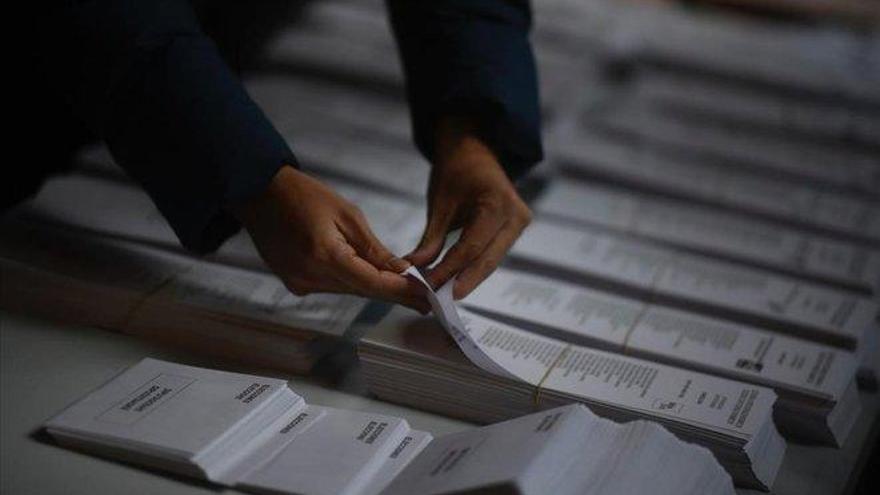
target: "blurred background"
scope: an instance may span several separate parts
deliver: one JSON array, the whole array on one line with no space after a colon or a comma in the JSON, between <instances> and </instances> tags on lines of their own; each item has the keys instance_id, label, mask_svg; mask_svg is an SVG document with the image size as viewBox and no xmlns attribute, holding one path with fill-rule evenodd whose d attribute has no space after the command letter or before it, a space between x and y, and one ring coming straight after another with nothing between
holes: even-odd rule
<instances>
[{"instance_id":1,"label":"blurred background","mask_svg":"<svg viewBox=\"0 0 880 495\"><path fill-rule=\"evenodd\" d=\"M611 0L534 0L534 26L532 39L539 69L546 157L539 175L566 174L718 202L725 199L695 189L732 173L741 181L756 178L764 185L760 193L778 197L783 184L809 186L855 198L876 199L880 186L880 40L877 29L880 6L873 0L714 0L703 2L670 2ZM254 97L293 146L306 168L362 181L381 176L389 182L377 185L421 195L427 168L411 143L402 72L381 0L332 0L309 2L196 2L206 30L213 36ZM91 148L81 157L84 167L109 170L109 159L100 148Z\"/></svg>"}]
</instances>

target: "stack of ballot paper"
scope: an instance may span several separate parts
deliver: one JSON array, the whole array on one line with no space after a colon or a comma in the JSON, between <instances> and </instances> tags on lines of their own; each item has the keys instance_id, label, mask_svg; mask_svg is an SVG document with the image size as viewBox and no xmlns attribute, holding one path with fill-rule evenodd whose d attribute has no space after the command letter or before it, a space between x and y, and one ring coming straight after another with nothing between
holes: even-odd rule
<instances>
[{"instance_id":1,"label":"stack of ballot paper","mask_svg":"<svg viewBox=\"0 0 880 495\"><path fill-rule=\"evenodd\" d=\"M832 146L806 139L796 139L765 132L745 126L736 126L712 120L690 118L680 113L656 111L630 103L616 106L610 111L599 116L593 115L594 125L629 134L655 142L729 161L732 167L748 167L770 175L777 174L870 195L880 194L880 163L873 154L843 146Z\"/></svg>"},{"instance_id":2,"label":"stack of ballot paper","mask_svg":"<svg viewBox=\"0 0 880 495\"><path fill-rule=\"evenodd\" d=\"M8 219L0 225L3 241L0 245L0 308L13 311L26 311L70 322L93 325L137 335L178 347L300 373L308 371L316 360L331 350L334 343L345 337L345 332L366 304L364 299L346 295L316 294L303 297L294 296L274 275L205 261L138 243L80 232L27 225Z\"/></svg>"},{"instance_id":3,"label":"stack of ballot paper","mask_svg":"<svg viewBox=\"0 0 880 495\"><path fill-rule=\"evenodd\" d=\"M285 72L325 75L329 79L353 79L365 84L393 87L403 94L403 79L402 68L394 55L394 41L383 10L362 3L357 5L350 2L328 1L307 4L303 8L298 22L276 36L266 47L262 57L271 67L281 68Z\"/></svg>"},{"instance_id":4,"label":"stack of ballot paper","mask_svg":"<svg viewBox=\"0 0 880 495\"><path fill-rule=\"evenodd\" d=\"M880 252L861 245L782 226L739 214L697 209L688 203L632 193L619 189L569 181L556 180L551 182L534 207L539 213L616 230L621 232L720 257L753 264L797 276L834 284L870 293L880 287Z\"/></svg>"},{"instance_id":5,"label":"stack of ballot paper","mask_svg":"<svg viewBox=\"0 0 880 495\"><path fill-rule=\"evenodd\" d=\"M307 495L384 495L493 493L530 495L563 494L627 495L649 489L653 494L733 495L731 480L707 450L678 440L656 424L642 421L621 425L594 416L580 405L570 405L435 439L428 433L412 429L405 419L391 416L309 405L280 379L205 369L145 358L48 421L45 429L63 445L116 459L187 475L250 492Z\"/></svg>"},{"instance_id":6,"label":"stack of ballot paper","mask_svg":"<svg viewBox=\"0 0 880 495\"><path fill-rule=\"evenodd\" d=\"M774 388L779 397L775 407L775 421L782 433L791 438L840 446L844 443L861 410L855 382L856 358L851 353L829 346L775 334L756 328L701 316L586 288L550 278L500 268L462 302L466 307L500 321L507 321L521 328L568 342L611 351Z\"/></svg>"},{"instance_id":7,"label":"stack of ballot paper","mask_svg":"<svg viewBox=\"0 0 880 495\"><path fill-rule=\"evenodd\" d=\"M48 180L36 198L18 208L17 215L30 221L83 230L109 236L146 243L178 251L182 250L174 233L146 193L135 185L86 175L69 175ZM367 218L372 230L394 252L404 252L415 247L422 231L426 215L423 207L401 198L386 195L342 181L324 179L336 192L359 207ZM211 258L216 261L261 270L267 270L249 236L243 231L225 243Z\"/></svg>"},{"instance_id":8,"label":"stack of ballot paper","mask_svg":"<svg viewBox=\"0 0 880 495\"><path fill-rule=\"evenodd\" d=\"M834 345L862 353L869 334L875 333L879 308L874 301L855 293L689 253L604 231L585 225L573 226L542 220L533 223L514 246L511 252L514 257L521 259L523 267L603 288L660 302L764 327L795 336Z\"/></svg>"},{"instance_id":9,"label":"stack of ballot paper","mask_svg":"<svg viewBox=\"0 0 880 495\"><path fill-rule=\"evenodd\" d=\"M558 144L553 153L564 171L570 175L613 182L638 190L644 190L672 196L695 202L715 205L847 238L877 246L880 240L880 201L855 196L776 177L756 173L737 167L726 166L705 158L701 159L692 153L677 153L642 142L633 141L581 128L574 137Z\"/></svg>"},{"instance_id":10,"label":"stack of ballot paper","mask_svg":"<svg viewBox=\"0 0 880 495\"><path fill-rule=\"evenodd\" d=\"M580 346L536 334L462 310L463 327L455 340L450 339L434 319L420 316L402 308L394 308L359 343L358 353L371 390L383 399L483 423L498 421L572 402L582 402L598 415L619 421L649 419L661 423L680 438L709 448L739 486L767 489L772 483L783 457L785 446L774 425L772 415L776 394L770 389Z\"/></svg>"},{"instance_id":11,"label":"stack of ballot paper","mask_svg":"<svg viewBox=\"0 0 880 495\"><path fill-rule=\"evenodd\" d=\"M776 91L768 91L724 79L653 68L643 68L638 71L631 96L643 104L658 108L671 109L760 129L866 146L880 141L880 115L863 107L822 99Z\"/></svg>"},{"instance_id":12,"label":"stack of ballot paper","mask_svg":"<svg viewBox=\"0 0 880 495\"><path fill-rule=\"evenodd\" d=\"M343 84L333 81L271 74L251 77L245 83L249 95L266 111L269 118L282 132L300 129L313 129L317 119L318 128L334 124L338 130L355 129L363 134L395 138L402 144L408 144L410 133L409 113L402 95L390 94L380 91L373 91L358 84ZM293 133L292 138L298 142L301 137ZM382 126L375 126L376 122L382 122Z\"/></svg>"},{"instance_id":13,"label":"stack of ballot paper","mask_svg":"<svg viewBox=\"0 0 880 495\"><path fill-rule=\"evenodd\" d=\"M762 85L820 95L824 97L874 104L880 102L880 61L871 54L877 43L876 33L862 34L840 28L791 23L785 24L768 20L697 13L684 9L638 6L616 12L620 18L606 34L607 44L618 57L638 63L712 74L730 79L750 81ZM564 0L579 2L587 9L606 9L607 0Z\"/></svg>"},{"instance_id":14,"label":"stack of ballot paper","mask_svg":"<svg viewBox=\"0 0 880 495\"><path fill-rule=\"evenodd\" d=\"M635 64L697 72L806 93L873 103L880 101L880 92L876 83L880 78L880 63L869 55L876 44L876 34L867 29L865 33L828 26L780 22L752 17L725 15L706 10L681 8L664 4L629 3L610 0L543 0L537 10L538 26L575 47L603 47L609 56Z\"/></svg>"}]
</instances>

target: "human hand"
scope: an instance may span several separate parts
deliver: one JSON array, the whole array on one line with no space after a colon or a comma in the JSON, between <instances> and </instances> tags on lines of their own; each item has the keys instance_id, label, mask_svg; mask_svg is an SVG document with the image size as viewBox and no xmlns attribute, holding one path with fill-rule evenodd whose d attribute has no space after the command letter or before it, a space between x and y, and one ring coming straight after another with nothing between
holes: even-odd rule
<instances>
[{"instance_id":1,"label":"human hand","mask_svg":"<svg viewBox=\"0 0 880 495\"><path fill-rule=\"evenodd\" d=\"M375 237L360 210L316 179L290 166L283 166L262 195L232 210L252 237L261 256L268 266L294 294L301 296L316 292L350 293L366 297L383 299L406 305L424 313L430 310L423 287L399 273L410 266L409 262L395 256Z\"/></svg>"},{"instance_id":2,"label":"human hand","mask_svg":"<svg viewBox=\"0 0 880 495\"><path fill-rule=\"evenodd\" d=\"M462 227L461 236L427 277L435 288L444 284L454 276L458 275L452 294L458 300L467 295L492 273L531 220L531 212L519 195L491 150L478 139L468 123L458 119L446 119L440 126L428 194L428 223L418 247L405 258L420 268L432 263L443 250L447 233Z\"/></svg>"}]
</instances>

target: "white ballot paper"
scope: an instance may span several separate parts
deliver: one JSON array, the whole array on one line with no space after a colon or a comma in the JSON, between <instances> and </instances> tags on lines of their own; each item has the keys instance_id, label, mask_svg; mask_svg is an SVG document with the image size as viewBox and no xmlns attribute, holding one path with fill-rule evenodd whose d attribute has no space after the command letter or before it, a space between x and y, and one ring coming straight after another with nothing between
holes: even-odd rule
<instances>
[{"instance_id":1,"label":"white ballot paper","mask_svg":"<svg viewBox=\"0 0 880 495\"><path fill-rule=\"evenodd\" d=\"M691 152L676 153L644 142L636 142L586 129L580 129L573 138L560 143L557 152L562 166L567 172L590 179L598 178L689 200L696 200L806 228L830 233L838 237L843 236L864 243L876 245L880 238L880 201L808 185L784 178L769 176L738 167L730 167Z\"/></svg>"},{"instance_id":2,"label":"white ballot paper","mask_svg":"<svg viewBox=\"0 0 880 495\"><path fill-rule=\"evenodd\" d=\"M598 287L605 286L619 292L679 306L687 310L705 312L805 338L857 351L867 332L872 331L878 315L878 305L871 300L848 291L834 289L826 286L676 250L581 225L576 228L544 220L533 222L510 251L513 256L535 265L537 271L558 271Z\"/></svg>"},{"instance_id":3,"label":"white ballot paper","mask_svg":"<svg viewBox=\"0 0 880 495\"><path fill-rule=\"evenodd\" d=\"M432 318L421 317L396 307L360 342L358 351L370 389L383 399L482 422L491 422L513 417L532 411L575 402L585 403L595 414L617 420L648 419L658 421L683 440L694 442L711 449L738 485L766 489L771 485L785 449L784 443L774 427L772 415L776 394L770 389L581 346L537 334L463 310L459 312L471 338L492 361L506 369L513 379L485 372L467 358Z\"/></svg>"},{"instance_id":4,"label":"white ballot paper","mask_svg":"<svg viewBox=\"0 0 880 495\"><path fill-rule=\"evenodd\" d=\"M167 249L180 250L179 243L176 236L147 194L133 185L84 175L69 175L49 180L34 199L17 210L18 214L28 219L157 245ZM372 229L387 247L394 251L406 251L416 245L426 217L423 208L407 200L390 196L340 180L322 179L344 198L357 205L367 218ZM225 242L211 258L215 261L268 271L249 235L242 231Z\"/></svg>"},{"instance_id":5,"label":"white ballot paper","mask_svg":"<svg viewBox=\"0 0 880 495\"><path fill-rule=\"evenodd\" d=\"M637 194L591 184L557 180L550 183L536 204L534 209L543 214L611 229L668 244L821 281L828 282L870 293L880 284L880 253L855 243L810 233L739 214L695 208L692 204Z\"/></svg>"},{"instance_id":6,"label":"white ballot paper","mask_svg":"<svg viewBox=\"0 0 880 495\"><path fill-rule=\"evenodd\" d=\"M628 495L633 486L652 486L652 493L663 495L733 495L731 480L707 450L679 441L657 424L642 422L620 425L595 417L580 405L562 407L483 428L472 429L444 437L438 444L429 433L411 429L404 418L309 405L280 379L192 367L148 358L128 369L45 423L46 430L62 444L111 458L180 473L250 492L297 495L466 494L504 487L510 494L583 493L583 489L596 483L609 484L606 495ZM610 461L618 458L638 459L655 468L630 471L629 464ZM590 456L581 458L579 453L590 451Z\"/></svg>"},{"instance_id":7,"label":"white ballot paper","mask_svg":"<svg viewBox=\"0 0 880 495\"><path fill-rule=\"evenodd\" d=\"M430 284L418 270L415 266L411 266L405 270L404 274L418 281L425 287L429 302L435 315L439 320L442 326L450 335L465 355L475 364L485 371L498 375L513 378L509 371L494 361L470 335L470 331L460 317L456 309L452 292L455 282L455 277L437 291L434 291Z\"/></svg>"},{"instance_id":8,"label":"white ballot paper","mask_svg":"<svg viewBox=\"0 0 880 495\"><path fill-rule=\"evenodd\" d=\"M710 435L695 434L695 430L707 430L729 438L728 442L751 445L745 449L763 449L754 443L763 443L771 451L783 448L771 418L776 394L769 389L584 347L533 333L457 308L452 298L454 279L435 292L414 267L402 272L426 285L433 310L442 327L470 362L498 379L532 388L536 402L541 395L563 397L588 403L600 415L620 415L624 418L650 418L661 422L684 439L703 444L719 455L722 463L740 484L767 488L775 475L778 458L766 463L764 451L732 453L719 448ZM422 401L410 385L398 383L392 386L396 394L410 392L412 400L421 407L436 402L444 393L434 389L433 398ZM371 365L369 339L360 355L368 370ZM431 389L427 376L411 380ZM385 372L383 380L387 381L393 373ZM373 388L381 396L384 390Z\"/></svg>"},{"instance_id":9,"label":"white ballot paper","mask_svg":"<svg viewBox=\"0 0 880 495\"><path fill-rule=\"evenodd\" d=\"M880 193L880 167L876 158L863 154L852 156L840 150L828 150L810 141L796 142L784 142L777 136L768 136L758 131L741 127L724 126L668 113L661 113L630 105L616 108L608 114L602 116L600 126L641 137L658 143L729 159L765 171L769 174L778 173L815 183L824 183L873 195Z\"/></svg>"},{"instance_id":10,"label":"white ballot paper","mask_svg":"<svg viewBox=\"0 0 880 495\"><path fill-rule=\"evenodd\" d=\"M861 409L854 384L857 362L854 354L830 346L788 337L748 326L706 317L582 287L555 279L499 268L462 302L464 306L564 341L600 348L771 387L779 394L775 414L779 427L790 436L837 445L842 445Z\"/></svg>"},{"instance_id":11,"label":"white ballot paper","mask_svg":"<svg viewBox=\"0 0 880 495\"><path fill-rule=\"evenodd\" d=\"M817 98L808 98L801 94L767 91L734 82L675 71L652 68L646 68L638 73L634 97L651 105L687 110L715 118L752 126L769 128L805 135L829 138L845 142L856 141L865 144L880 142L880 116L868 109Z\"/></svg>"}]
</instances>

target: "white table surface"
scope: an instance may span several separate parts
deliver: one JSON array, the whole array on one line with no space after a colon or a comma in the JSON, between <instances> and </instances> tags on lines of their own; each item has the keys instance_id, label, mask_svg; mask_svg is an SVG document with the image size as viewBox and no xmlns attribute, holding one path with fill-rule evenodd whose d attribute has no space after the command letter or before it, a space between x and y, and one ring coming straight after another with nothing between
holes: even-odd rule
<instances>
[{"instance_id":1,"label":"white table surface","mask_svg":"<svg viewBox=\"0 0 880 495\"><path fill-rule=\"evenodd\" d=\"M185 494L231 492L203 483L118 463L57 447L39 431L40 425L47 419L122 369L148 356L203 366L277 375L270 371L248 368L234 363L182 354L124 335L98 329L65 325L0 311L0 493L5 495L30 494L83 494L122 493L126 495L145 494ZM843 450L791 445L773 493L799 495L842 493L869 437L876 436L876 421L880 400L877 395L862 394L866 411ZM405 417L413 427L440 435L471 427L467 423L369 398L357 370L339 374L331 365L318 377L291 377L291 387L310 403L377 412Z\"/></svg>"}]
</instances>

